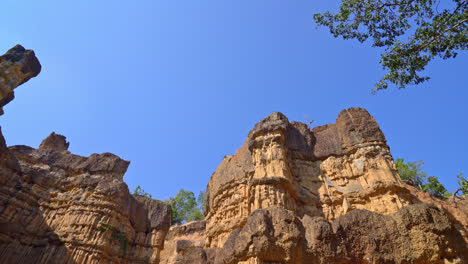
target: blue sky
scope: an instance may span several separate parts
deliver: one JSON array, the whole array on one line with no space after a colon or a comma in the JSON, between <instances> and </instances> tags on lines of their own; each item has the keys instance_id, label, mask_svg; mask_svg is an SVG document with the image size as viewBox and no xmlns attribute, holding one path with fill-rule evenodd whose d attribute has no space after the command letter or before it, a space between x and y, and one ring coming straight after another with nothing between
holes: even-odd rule
<instances>
[{"instance_id":1,"label":"blue sky","mask_svg":"<svg viewBox=\"0 0 468 264\"><path fill-rule=\"evenodd\" d=\"M65 135L71 143L69 150L76 154L88 156L93 153L112 152L132 162L124 179L132 190L139 184L155 198L163 199L175 195L180 188L197 192L204 190L211 175L225 155L233 154L242 144L253 125L273 111L281 111L291 120L305 121L305 114L318 125L334 122L340 110L354 106L366 108L375 117L385 134L394 157L425 161L424 170L437 177L450 191L456 188L456 176L460 170L468 174L467 108L468 58L464 52L454 60L432 62L426 70L432 79L423 85L402 90L391 89L371 96L370 90L383 74L379 61L381 50L357 42L335 39L324 29L315 29L313 13L336 9L340 1L280 1L276 0L196 1L106 1L40 1L2 0L0 22L0 50L2 54L17 43L35 51L43 67L41 74L16 90L16 99L4 108L0 123L8 145L22 144L36 147L52 131Z\"/></svg>"}]
</instances>

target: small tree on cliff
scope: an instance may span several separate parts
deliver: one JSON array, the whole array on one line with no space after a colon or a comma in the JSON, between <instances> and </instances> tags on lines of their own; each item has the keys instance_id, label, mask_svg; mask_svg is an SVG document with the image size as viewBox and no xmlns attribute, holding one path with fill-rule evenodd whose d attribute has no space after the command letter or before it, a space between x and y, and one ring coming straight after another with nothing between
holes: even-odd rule
<instances>
[{"instance_id":1,"label":"small tree on cliff","mask_svg":"<svg viewBox=\"0 0 468 264\"><path fill-rule=\"evenodd\" d=\"M398 159L394 162L400 175L401 179L410 184L423 191L423 187L426 181L427 173L423 171L422 170L421 168L424 163L423 161L408 162L406 163L405 164L404 159Z\"/></svg>"},{"instance_id":2,"label":"small tree on cliff","mask_svg":"<svg viewBox=\"0 0 468 264\"><path fill-rule=\"evenodd\" d=\"M457 178L460 180L457 180L457 184L458 183L460 187L455 191L453 195L455 196L459 191L461 191L463 195L468 195L468 181L463 177L462 176L462 172L460 172L458 176L457 174Z\"/></svg>"},{"instance_id":3,"label":"small tree on cliff","mask_svg":"<svg viewBox=\"0 0 468 264\"><path fill-rule=\"evenodd\" d=\"M139 184L134 190L133 195L146 196L144 197L152 198L151 194L148 193L143 190Z\"/></svg>"},{"instance_id":4,"label":"small tree on cliff","mask_svg":"<svg viewBox=\"0 0 468 264\"><path fill-rule=\"evenodd\" d=\"M440 197L447 197L451 195L451 193L448 193L447 189L443 186L443 184L439 182L437 177L433 176L429 176L431 177L428 177L428 182L423 186L423 190L433 195Z\"/></svg>"},{"instance_id":5,"label":"small tree on cliff","mask_svg":"<svg viewBox=\"0 0 468 264\"><path fill-rule=\"evenodd\" d=\"M373 88L373 93L379 90L387 89L390 82L400 89L410 85L416 85L428 80L429 77L420 75L431 60L438 56L443 59L455 58L458 51L468 49L468 0L441 1L437 0L342 0L339 12L335 14L328 12L313 15L317 25L328 27L331 33L336 37L340 36L346 39L356 39L362 43L371 38L373 47L384 47L385 51L381 55L381 64L387 72L379 82Z\"/></svg>"},{"instance_id":6,"label":"small tree on cliff","mask_svg":"<svg viewBox=\"0 0 468 264\"><path fill-rule=\"evenodd\" d=\"M414 186L422 191L424 191L436 196L441 197L448 197L451 195L443 185L443 184L439 182L437 177L433 176L427 177L427 173L421 170L421 168L424 163L423 161L409 162L405 163L403 159L396 159L395 164L402 180L403 180L409 184Z\"/></svg>"}]
</instances>

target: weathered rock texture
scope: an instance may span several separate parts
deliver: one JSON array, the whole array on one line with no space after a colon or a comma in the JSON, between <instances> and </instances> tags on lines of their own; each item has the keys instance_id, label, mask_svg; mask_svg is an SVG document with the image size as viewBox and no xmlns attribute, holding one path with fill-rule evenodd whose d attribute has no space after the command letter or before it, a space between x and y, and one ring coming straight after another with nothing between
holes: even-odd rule
<instances>
[{"instance_id":1,"label":"weathered rock texture","mask_svg":"<svg viewBox=\"0 0 468 264\"><path fill-rule=\"evenodd\" d=\"M26 50L20 45L16 45L0 58L0 115L3 115L3 106L5 105L15 98L13 90L18 86L29 80L29 79L38 75L41 70L41 66L33 50Z\"/></svg>"},{"instance_id":2,"label":"weathered rock texture","mask_svg":"<svg viewBox=\"0 0 468 264\"><path fill-rule=\"evenodd\" d=\"M69 142L66 141L66 137L62 135L57 134L53 131L47 138L42 141L38 149L45 150L46 150L67 151L69 146Z\"/></svg>"},{"instance_id":3,"label":"weathered rock texture","mask_svg":"<svg viewBox=\"0 0 468 264\"><path fill-rule=\"evenodd\" d=\"M187 259L187 252L193 249L203 249L205 242L205 233L206 223L203 219L202 221L196 221L188 223L181 225L176 225L171 227L165 239L164 248L161 253L161 259L160 264L164 264L187 263L184 260L184 255Z\"/></svg>"},{"instance_id":4,"label":"weathered rock texture","mask_svg":"<svg viewBox=\"0 0 468 264\"><path fill-rule=\"evenodd\" d=\"M127 185L122 180L129 163L110 153L93 154L89 157L74 155L67 151L69 144L64 136L53 133L42 142L39 149L23 146L13 146L8 148L0 130L0 263L159 263L159 256L164 244L164 239L170 227L172 213L171 208L159 201L140 196L130 196ZM40 65L32 51L27 51L19 45L0 58L0 88L2 106L13 98L13 88L39 73Z\"/></svg>"},{"instance_id":5,"label":"weathered rock texture","mask_svg":"<svg viewBox=\"0 0 468 264\"><path fill-rule=\"evenodd\" d=\"M35 149L25 146L2 147L3 165L0 170L0 263L122 263L126 261L138 263L159 263L159 252L163 247L163 243L170 226L171 210L161 202L144 197L130 195L127 186L122 180L129 163L110 153L94 154L89 157L77 156L64 151L62 143L58 149Z\"/></svg>"},{"instance_id":6,"label":"weathered rock texture","mask_svg":"<svg viewBox=\"0 0 468 264\"><path fill-rule=\"evenodd\" d=\"M427 196L401 181L395 166L384 136L374 118L365 109L352 108L341 111L335 123L310 129L305 124L289 121L283 114L276 112L267 117L256 125L241 148L232 156L227 156L212 176L206 190L206 248L217 248L215 258L211 260L198 251L189 257L198 256L199 263L445 263L461 263L468 260L467 218L468 210L465 199L457 200L458 208L454 210L449 201Z\"/></svg>"},{"instance_id":7,"label":"weathered rock texture","mask_svg":"<svg viewBox=\"0 0 468 264\"><path fill-rule=\"evenodd\" d=\"M222 247L230 231L245 224L247 218L254 210L275 207L285 208L294 212L298 215L321 216L331 221L352 210L363 209L385 214L393 213L409 203L409 192L405 189L397 173L384 136L374 119L365 109L351 108L340 113L336 123L319 127L309 130L305 124L290 121L280 113L273 113L255 126L241 149L233 156L226 157L210 180L207 189L207 244L212 247Z\"/></svg>"}]
</instances>

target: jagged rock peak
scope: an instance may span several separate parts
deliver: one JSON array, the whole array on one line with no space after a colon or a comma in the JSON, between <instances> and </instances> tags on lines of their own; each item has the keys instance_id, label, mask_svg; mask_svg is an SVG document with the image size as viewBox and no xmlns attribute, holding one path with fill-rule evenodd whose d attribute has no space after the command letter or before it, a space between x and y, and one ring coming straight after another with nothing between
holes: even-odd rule
<instances>
[{"instance_id":1,"label":"jagged rock peak","mask_svg":"<svg viewBox=\"0 0 468 264\"><path fill-rule=\"evenodd\" d=\"M286 129L289 123L288 119L285 115L280 112L274 112L265 118L255 125L255 126L249 134L249 137L253 137L260 133L264 133L264 132L277 130Z\"/></svg>"},{"instance_id":2,"label":"jagged rock peak","mask_svg":"<svg viewBox=\"0 0 468 264\"><path fill-rule=\"evenodd\" d=\"M14 94L13 90L20 85L39 74L41 70L41 65L35 55L34 51L26 49L20 45L17 45L9 50L4 55L0 56L0 115L4 113L2 107L14 99Z\"/></svg>"},{"instance_id":3,"label":"jagged rock peak","mask_svg":"<svg viewBox=\"0 0 468 264\"><path fill-rule=\"evenodd\" d=\"M27 50L21 45L17 44L17 45L7 51L7 53L2 56L4 60L8 61L11 63L18 63L22 65L21 69L24 74L28 74L31 77L35 77L40 73L41 69L41 65L37 58L36 58L35 54L33 50Z\"/></svg>"},{"instance_id":4,"label":"jagged rock peak","mask_svg":"<svg viewBox=\"0 0 468 264\"><path fill-rule=\"evenodd\" d=\"M62 135L52 132L48 137L41 142L39 149L44 150L67 151L70 143L66 141L66 137Z\"/></svg>"},{"instance_id":5,"label":"jagged rock peak","mask_svg":"<svg viewBox=\"0 0 468 264\"><path fill-rule=\"evenodd\" d=\"M265 134L275 131L281 132L285 137L284 139L293 156L298 155L310 160L323 159L332 156L339 156L353 152L357 147L365 145L386 145L386 139L374 118L363 108L355 107L343 110L339 114L335 124L329 124L316 127L311 129L304 123L295 121L289 122L288 118L283 114L279 112L275 112L265 118L256 124L249 134L248 141L250 150L254 144L259 142L254 140L260 135Z\"/></svg>"}]
</instances>

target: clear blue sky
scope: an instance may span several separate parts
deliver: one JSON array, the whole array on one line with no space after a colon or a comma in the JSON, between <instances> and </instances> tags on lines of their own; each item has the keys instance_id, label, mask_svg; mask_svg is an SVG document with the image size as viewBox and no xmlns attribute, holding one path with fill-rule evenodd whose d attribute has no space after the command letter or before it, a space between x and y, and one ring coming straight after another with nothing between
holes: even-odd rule
<instances>
[{"instance_id":1,"label":"clear blue sky","mask_svg":"<svg viewBox=\"0 0 468 264\"><path fill-rule=\"evenodd\" d=\"M2 54L17 43L35 51L43 66L41 74L16 90L16 99L4 108L5 114L0 121L8 145L22 144L36 147L52 131L65 135L71 143L69 151L86 156L93 153L112 152L131 162L125 180L132 191L139 184L156 198L162 199L175 195L180 188L191 190L196 194L205 187L211 175L225 155L233 154L242 144L254 124L273 111L281 111L291 120L305 121L304 114L315 120L314 125L333 123L341 109L356 106L366 108L377 120L385 134L394 157L425 161L424 170L440 179L450 191L456 188L456 176L460 170L468 174L467 108L468 58L465 52L454 60L435 60L426 71L432 78L427 84L402 90L391 89L371 96L370 90L383 73L379 61L380 50L352 41L334 39L325 29L316 29L312 18L314 13L336 8L340 1L280 1L276 0L196 1L158 1L154 0L122 1L113 0L45 1L2 0L0 4L0 50Z\"/></svg>"}]
</instances>

